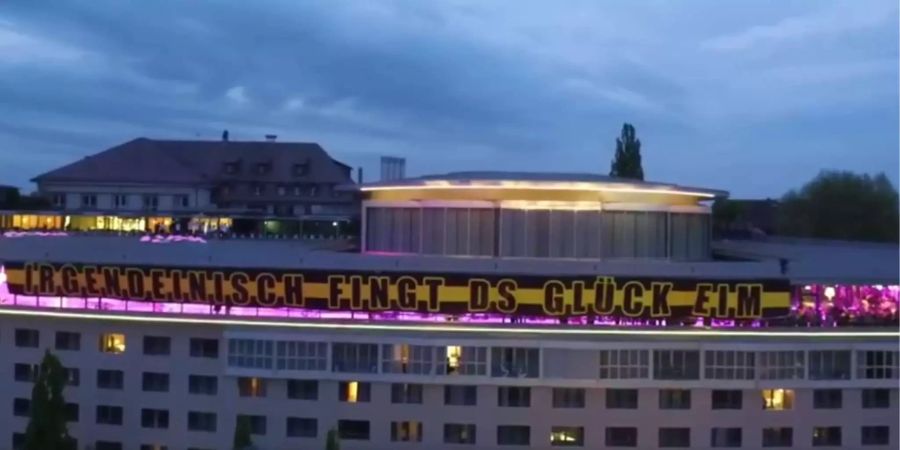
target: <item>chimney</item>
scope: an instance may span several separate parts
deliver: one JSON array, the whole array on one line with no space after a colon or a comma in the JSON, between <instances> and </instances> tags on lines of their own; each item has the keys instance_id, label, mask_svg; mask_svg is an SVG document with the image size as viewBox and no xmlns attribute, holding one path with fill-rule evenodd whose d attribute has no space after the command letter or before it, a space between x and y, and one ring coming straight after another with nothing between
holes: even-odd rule
<instances>
[{"instance_id":1,"label":"chimney","mask_svg":"<svg viewBox=\"0 0 900 450\"><path fill-rule=\"evenodd\" d=\"M273 134L266 134L265 136L265 140L268 142L275 142L277 138L277 135Z\"/></svg>"},{"instance_id":2,"label":"chimney","mask_svg":"<svg viewBox=\"0 0 900 450\"><path fill-rule=\"evenodd\" d=\"M391 181L405 178L405 158L396 157L382 156L381 159L381 181Z\"/></svg>"},{"instance_id":3,"label":"chimney","mask_svg":"<svg viewBox=\"0 0 900 450\"><path fill-rule=\"evenodd\" d=\"M229 141L229 133L227 129L223 131L222 136L222 141L227 142Z\"/></svg>"},{"instance_id":4,"label":"chimney","mask_svg":"<svg viewBox=\"0 0 900 450\"><path fill-rule=\"evenodd\" d=\"M362 184L363 182L363 169L362 167L358 167L357 172L357 182L358 184Z\"/></svg>"}]
</instances>

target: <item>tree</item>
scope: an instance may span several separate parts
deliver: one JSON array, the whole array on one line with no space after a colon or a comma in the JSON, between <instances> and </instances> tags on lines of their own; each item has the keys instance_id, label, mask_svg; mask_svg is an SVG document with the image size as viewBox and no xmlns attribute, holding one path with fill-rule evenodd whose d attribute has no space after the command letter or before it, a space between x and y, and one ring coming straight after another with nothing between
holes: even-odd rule
<instances>
[{"instance_id":1,"label":"tree","mask_svg":"<svg viewBox=\"0 0 900 450\"><path fill-rule=\"evenodd\" d=\"M897 242L900 225L898 217L898 192L883 173L873 177L842 171L824 171L797 191L791 190L783 198L778 211L778 229L780 234L794 236L829 239Z\"/></svg>"},{"instance_id":2,"label":"tree","mask_svg":"<svg viewBox=\"0 0 900 450\"><path fill-rule=\"evenodd\" d=\"M251 426L249 418L244 415L238 415L237 417L233 440L233 450L244 450L251 449L253 445L251 437Z\"/></svg>"},{"instance_id":3,"label":"tree","mask_svg":"<svg viewBox=\"0 0 900 450\"><path fill-rule=\"evenodd\" d=\"M29 450L64 449L74 448L74 440L69 436L66 422L65 401L63 394L66 377L65 370L58 358L47 350L39 366L39 371L32 390L30 420L26 429L24 449Z\"/></svg>"},{"instance_id":4,"label":"tree","mask_svg":"<svg viewBox=\"0 0 900 450\"><path fill-rule=\"evenodd\" d=\"M337 430L333 428L328 431L326 438L326 450L340 450L340 447Z\"/></svg>"},{"instance_id":5,"label":"tree","mask_svg":"<svg viewBox=\"0 0 900 450\"><path fill-rule=\"evenodd\" d=\"M610 176L624 178L628 178L640 180L644 180L644 174L642 166L640 150L641 144L640 140L636 138L635 128L630 124L624 123L622 128L621 135L616 141L616 149L614 159L611 164Z\"/></svg>"}]
</instances>

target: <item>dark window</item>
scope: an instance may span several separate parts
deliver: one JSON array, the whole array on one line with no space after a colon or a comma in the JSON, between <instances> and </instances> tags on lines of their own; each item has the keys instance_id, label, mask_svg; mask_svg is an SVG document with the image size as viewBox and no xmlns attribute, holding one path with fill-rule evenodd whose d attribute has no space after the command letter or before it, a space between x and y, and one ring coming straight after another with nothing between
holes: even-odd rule
<instances>
[{"instance_id":1,"label":"dark window","mask_svg":"<svg viewBox=\"0 0 900 450\"><path fill-rule=\"evenodd\" d=\"M638 389L606 389L606 408L611 409L636 409L638 406Z\"/></svg>"},{"instance_id":2,"label":"dark window","mask_svg":"<svg viewBox=\"0 0 900 450\"><path fill-rule=\"evenodd\" d=\"M94 450L123 450L123 446L120 442L106 441L96 441L94 446Z\"/></svg>"},{"instance_id":3,"label":"dark window","mask_svg":"<svg viewBox=\"0 0 900 450\"><path fill-rule=\"evenodd\" d=\"M96 424L122 425L123 421L123 408L119 406L99 405L96 408Z\"/></svg>"},{"instance_id":4,"label":"dark window","mask_svg":"<svg viewBox=\"0 0 900 450\"><path fill-rule=\"evenodd\" d=\"M540 350L536 348L500 347L494 347L491 352L491 377L498 377L529 378L534 378L538 377L540 362Z\"/></svg>"},{"instance_id":5,"label":"dark window","mask_svg":"<svg viewBox=\"0 0 900 450\"><path fill-rule=\"evenodd\" d=\"M793 429L789 427L774 427L772 428L764 428L762 431L762 443L763 447L789 447L793 446Z\"/></svg>"},{"instance_id":6,"label":"dark window","mask_svg":"<svg viewBox=\"0 0 900 450\"><path fill-rule=\"evenodd\" d=\"M141 410L141 426L145 428L168 429L169 425L169 413L167 410L155 409L145 409L147 408Z\"/></svg>"},{"instance_id":7,"label":"dark window","mask_svg":"<svg viewBox=\"0 0 900 450\"><path fill-rule=\"evenodd\" d=\"M475 406L477 403L477 386L455 385L446 385L444 388L444 405L467 406Z\"/></svg>"},{"instance_id":8,"label":"dark window","mask_svg":"<svg viewBox=\"0 0 900 450\"><path fill-rule=\"evenodd\" d=\"M250 430L251 434L256 435L266 435L266 417L262 415L248 415L238 414L235 421L246 420L249 425Z\"/></svg>"},{"instance_id":9,"label":"dark window","mask_svg":"<svg viewBox=\"0 0 900 450\"><path fill-rule=\"evenodd\" d=\"M97 196L94 194L81 194L81 207L96 207L97 203Z\"/></svg>"},{"instance_id":10,"label":"dark window","mask_svg":"<svg viewBox=\"0 0 900 450\"><path fill-rule=\"evenodd\" d=\"M334 372L361 373L377 373L378 369L378 344L350 343L334 343L332 346L332 363Z\"/></svg>"},{"instance_id":11,"label":"dark window","mask_svg":"<svg viewBox=\"0 0 900 450\"><path fill-rule=\"evenodd\" d=\"M338 420L338 435L341 440L370 440L370 425L369 421L363 420Z\"/></svg>"},{"instance_id":12,"label":"dark window","mask_svg":"<svg viewBox=\"0 0 900 450\"><path fill-rule=\"evenodd\" d=\"M114 389L119 390L123 389L124 379L124 372L120 370L98 369L97 374L97 387L101 389Z\"/></svg>"},{"instance_id":13,"label":"dark window","mask_svg":"<svg viewBox=\"0 0 900 450\"><path fill-rule=\"evenodd\" d=\"M391 423L391 441L396 442L421 442L422 438L422 426L421 422L415 421L395 421Z\"/></svg>"},{"instance_id":14,"label":"dark window","mask_svg":"<svg viewBox=\"0 0 900 450\"><path fill-rule=\"evenodd\" d=\"M189 375L189 393L201 395L217 395L218 379L216 376L199 375Z\"/></svg>"},{"instance_id":15,"label":"dark window","mask_svg":"<svg viewBox=\"0 0 900 450\"><path fill-rule=\"evenodd\" d=\"M710 445L713 447L740 447L742 444L742 428L720 428L716 427L711 429L710 438Z\"/></svg>"},{"instance_id":16,"label":"dark window","mask_svg":"<svg viewBox=\"0 0 900 450\"><path fill-rule=\"evenodd\" d=\"M530 426L512 425L501 425L497 427L497 445L509 445L526 446L530 445Z\"/></svg>"},{"instance_id":17,"label":"dark window","mask_svg":"<svg viewBox=\"0 0 900 450\"><path fill-rule=\"evenodd\" d=\"M287 380L287 394L289 399L314 400L318 399L318 380Z\"/></svg>"},{"instance_id":18,"label":"dark window","mask_svg":"<svg viewBox=\"0 0 900 450\"><path fill-rule=\"evenodd\" d=\"M813 431L812 444L814 447L819 446L838 446L842 445L842 434L841 427L833 426L827 427L814 427Z\"/></svg>"},{"instance_id":19,"label":"dark window","mask_svg":"<svg viewBox=\"0 0 900 450\"><path fill-rule=\"evenodd\" d=\"M690 447L690 428L660 428L658 432L659 447L664 448L671 448Z\"/></svg>"},{"instance_id":20,"label":"dark window","mask_svg":"<svg viewBox=\"0 0 900 450\"><path fill-rule=\"evenodd\" d=\"M683 350L653 350L653 378L664 380L694 380L699 379L700 367L700 356L699 351Z\"/></svg>"},{"instance_id":21,"label":"dark window","mask_svg":"<svg viewBox=\"0 0 900 450\"><path fill-rule=\"evenodd\" d=\"M636 427L607 427L605 430L605 444L609 447L637 447L638 439L638 432Z\"/></svg>"},{"instance_id":22,"label":"dark window","mask_svg":"<svg viewBox=\"0 0 900 450\"><path fill-rule=\"evenodd\" d=\"M712 409L742 409L742 396L743 392L740 390L712 390Z\"/></svg>"},{"instance_id":23,"label":"dark window","mask_svg":"<svg viewBox=\"0 0 900 450\"><path fill-rule=\"evenodd\" d=\"M691 409L691 391L686 389L661 389L659 392L659 409Z\"/></svg>"},{"instance_id":24,"label":"dark window","mask_svg":"<svg viewBox=\"0 0 900 450\"><path fill-rule=\"evenodd\" d=\"M296 176L303 176L307 174L309 170L309 164L308 162L306 163L302 163L294 164L292 168L293 175Z\"/></svg>"},{"instance_id":25,"label":"dark window","mask_svg":"<svg viewBox=\"0 0 900 450\"><path fill-rule=\"evenodd\" d=\"M169 355L170 351L171 341L169 337L155 336L144 336L143 341L143 353L146 355Z\"/></svg>"},{"instance_id":26,"label":"dark window","mask_svg":"<svg viewBox=\"0 0 900 450\"><path fill-rule=\"evenodd\" d=\"M393 383L391 386L391 399L392 403L401 404L421 404L423 401L423 384L403 383Z\"/></svg>"},{"instance_id":27,"label":"dark window","mask_svg":"<svg viewBox=\"0 0 900 450\"><path fill-rule=\"evenodd\" d=\"M14 450L20 450L24 449L26 435L23 433L12 433L12 446Z\"/></svg>"},{"instance_id":28,"label":"dark window","mask_svg":"<svg viewBox=\"0 0 900 450\"><path fill-rule=\"evenodd\" d=\"M340 382L338 386L339 390L339 400L342 402L352 403L363 402L370 402L371 396L371 384L368 382L360 382L352 381L350 382Z\"/></svg>"},{"instance_id":29,"label":"dark window","mask_svg":"<svg viewBox=\"0 0 900 450\"><path fill-rule=\"evenodd\" d=\"M215 432L217 428L216 422L218 421L215 413L207 412L200 412L190 411L188 414L188 429L192 431L200 431Z\"/></svg>"},{"instance_id":30,"label":"dark window","mask_svg":"<svg viewBox=\"0 0 900 450\"><path fill-rule=\"evenodd\" d=\"M14 366L14 377L15 381L32 382L36 380L39 370L39 366L35 364L16 363Z\"/></svg>"},{"instance_id":31,"label":"dark window","mask_svg":"<svg viewBox=\"0 0 900 450\"><path fill-rule=\"evenodd\" d=\"M890 389L863 389L861 394L862 400L862 408L870 409L873 408L890 408Z\"/></svg>"},{"instance_id":32,"label":"dark window","mask_svg":"<svg viewBox=\"0 0 900 450\"><path fill-rule=\"evenodd\" d=\"M580 447L584 446L584 427L559 426L555 426L551 428L551 446L560 447Z\"/></svg>"},{"instance_id":33,"label":"dark window","mask_svg":"<svg viewBox=\"0 0 900 450\"><path fill-rule=\"evenodd\" d=\"M256 377L239 377L237 380L239 395L242 397L266 397L267 389L267 385L266 380Z\"/></svg>"},{"instance_id":34,"label":"dark window","mask_svg":"<svg viewBox=\"0 0 900 450\"><path fill-rule=\"evenodd\" d=\"M64 372L65 382L67 386L75 387L80 385L80 370L77 368L63 368Z\"/></svg>"},{"instance_id":35,"label":"dark window","mask_svg":"<svg viewBox=\"0 0 900 450\"><path fill-rule=\"evenodd\" d=\"M146 392L169 392L169 375L165 373L147 372L143 372L142 377L142 390Z\"/></svg>"},{"instance_id":36,"label":"dark window","mask_svg":"<svg viewBox=\"0 0 900 450\"><path fill-rule=\"evenodd\" d=\"M471 445L476 444L476 424L459 424L449 423L444 425L444 437L443 442L450 444L467 444Z\"/></svg>"},{"instance_id":37,"label":"dark window","mask_svg":"<svg viewBox=\"0 0 900 450\"><path fill-rule=\"evenodd\" d=\"M300 437L313 438L317 437L317 419L311 418L287 417L286 424L287 437Z\"/></svg>"},{"instance_id":38,"label":"dark window","mask_svg":"<svg viewBox=\"0 0 900 450\"><path fill-rule=\"evenodd\" d=\"M55 349L59 350L80 351L80 333L75 332L57 331L55 335Z\"/></svg>"},{"instance_id":39,"label":"dark window","mask_svg":"<svg viewBox=\"0 0 900 450\"><path fill-rule=\"evenodd\" d=\"M27 347L34 348L39 347L39 331L35 329L27 329L17 328L15 331L15 347Z\"/></svg>"},{"instance_id":40,"label":"dark window","mask_svg":"<svg viewBox=\"0 0 900 450\"><path fill-rule=\"evenodd\" d=\"M217 339L197 338L190 338L190 357L207 358L218 358L219 352L219 342Z\"/></svg>"},{"instance_id":41,"label":"dark window","mask_svg":"<svg viewBox=\"0 0 900 450\"><path fill-rule=\"evenodd\" d=\"M503 407L530 407L530 394L531 392L529 387L498 387L498 406Z\"/></svg>"},{"instance_id":42,"label":"dark window","mask_svg":"<svg viewBox=\"0 0 900 450\"><path fill-rule=\"evenodd\" d=\"M80 417L80 411L79 404L75 403L66 403L64 408L65 408L64 414L67 422L78 422Z\"/></svg>"},{"instance_id":43,"label":"dark window","mask_svg":"<svg viewBox=\"0 0 900 450\"><path fill-rule=\"evenodd\" d=\"M823 351L809 351L809 379L816 380L843 380L850 379L851 371L851 353L849 350L845 351L833 351L825 350Z\"/></svg>"},{"instance_id":44,"label":"dark window","mask_svg":"<svg viewBox=\"0 0 900 450\"><path fill-rule=\"evenodd\" d=\"M888 445L890 438L890 426L863 426L861 429L861 445Z\"/></svg>"},{"instance_id":45,"label":"dark window","mask_svg":"<svg viewBox=\"0 0 900 450\"><path fill-rule=\"evenodd\" d=\"M553 388L552 393L552 404L553 408L585 408L585 390L581 388Z\"/></svg>"},{"instance_id":46,"label":"dark window","mask_svg":"<svg viewBox=\"0 0 900 450\"><path fill-rule=\"evenodd\" d=\"M838 389L816 389L814 392L814 409L838 409L842 407L842 390Z\"/></svg>"},{"instance_id":47,"label":"dark window","mask_svg":"<svg viewBox=\"0 0 900 450\"><path fill-rule=\"evenodd\" d=\"M13 416L27 417L30 415L31 403L30 399L24 398L14 398L13 405Z\"/></svg>"}]
</instances>

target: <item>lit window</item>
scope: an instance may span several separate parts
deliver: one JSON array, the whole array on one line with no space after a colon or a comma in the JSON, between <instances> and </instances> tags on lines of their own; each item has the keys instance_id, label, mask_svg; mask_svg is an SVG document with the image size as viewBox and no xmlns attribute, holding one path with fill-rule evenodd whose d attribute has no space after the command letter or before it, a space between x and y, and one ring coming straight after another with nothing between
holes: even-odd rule
<instances>
[{"instance_id":1,"label":"lit window","mask_svg":"<svg viewBox=\"0 0 900 450\"><path fill-rule=\"evenodd\" d=\"M358 401L359 383L354 381L347 383L347 402L354 403Z\"/></svg>"},{"instance_id":2,"label":"lit window","mask_svg":"<svg viewBox=\"0 0 900 450\"><path fill-rule=\"evenodd\" d=\"M552 446L574 446L579 447L584 445L584 427L552 427L550 439Z\"/></svg>"},{"instance_id":3,"label":"lit window","mask_svg":"<svg viewBox=\"0 0 900 450\"><path fill-rule=\"evenodd\" d=\"M462 350L460 346L446 346L447 370L448 374L449 373L458 369Z\"/></svg>"},{"instance_id":4,"label":"lit window","mask_svg":"<svg viewBox=\"0 0 900 450\"><path fill-rule=\"evenodd\" d=\"M778 411L785 410L789 410L793 408L794 396L794 391L789 389L766 389L762 391L763 405L763 409L768 410L774 410Z\"/></svg>"},{"instance_id":5,"label":"lit window","mask_svg":"<svg viewBox=\"0 0 900 450\"><path fill-rule=\"evenodd\" d=\"M125 335L120 333L106 333L100 335L100 352L116 354L124 353L126 346Z\"/></svg>"},{"instance_id":6,"label":"lit window","mask_svg":"<svg viewBox=\"0 0 900 450\"><path fill-rule=\"evenodd\" d=\"M238 377L238 383L239 395L242 397L266 397L266 381L256 377Z\"/></svg>"}]
</instances>

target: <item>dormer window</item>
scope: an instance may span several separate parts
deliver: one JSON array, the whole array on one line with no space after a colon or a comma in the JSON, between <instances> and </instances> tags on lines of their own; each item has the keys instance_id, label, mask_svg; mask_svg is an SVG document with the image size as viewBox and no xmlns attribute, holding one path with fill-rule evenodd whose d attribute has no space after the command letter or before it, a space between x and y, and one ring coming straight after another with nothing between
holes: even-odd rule
<instances>
[{"instance_id":1,"label":"dormer window","mask_svg":"<svg viewBox=\"0 0 900 450\"><path fill-rule=\"evenodd\" d=\"M309 170L309 165L308 161L303 163L298 163L293 165L293 176L304 176L308 174Z\"/></svg>"},{"instance_id":2,"label":"dormer window","mask_svg":"<svg viewBox=\"0 0 900 450\"><path fill-rule=\"evenodd\" d=\"M255 196L261 196L263 193L263 186L259 184L255 185L254 185L252 189Z\"/></svg>"},{"instance_id":3,"label":"dormer window","mask_svg":"<svg viewBox=\"0 0 900 450\"><path fill-rule=\"evenodd\" d=\"M229 162L225 163L225 172L228 174L237 174L238 170L238 164L235 162Z\"/></svg>"},{"instance_id":4,"label":"dormer window","mask_svg":"<svg viewBox=\"0 0 900 450\"><path fill-rule=\"evenodd\" d=\"M277 191L277 192L279 196L283 196L286 195L286 187L284 186L278 186Z\"/></svg>"},{"instance_id":5,"label":"dormer window","mask_svg":"<svg viewBox=\"0 0 900 450\"><path fill-rule=\"evenodd\" d=\"M258 163L256 166L256 173L260 175L262 175L268 173L270 169L270 164L266 163Z\"/></svg>"}]
</instances>

